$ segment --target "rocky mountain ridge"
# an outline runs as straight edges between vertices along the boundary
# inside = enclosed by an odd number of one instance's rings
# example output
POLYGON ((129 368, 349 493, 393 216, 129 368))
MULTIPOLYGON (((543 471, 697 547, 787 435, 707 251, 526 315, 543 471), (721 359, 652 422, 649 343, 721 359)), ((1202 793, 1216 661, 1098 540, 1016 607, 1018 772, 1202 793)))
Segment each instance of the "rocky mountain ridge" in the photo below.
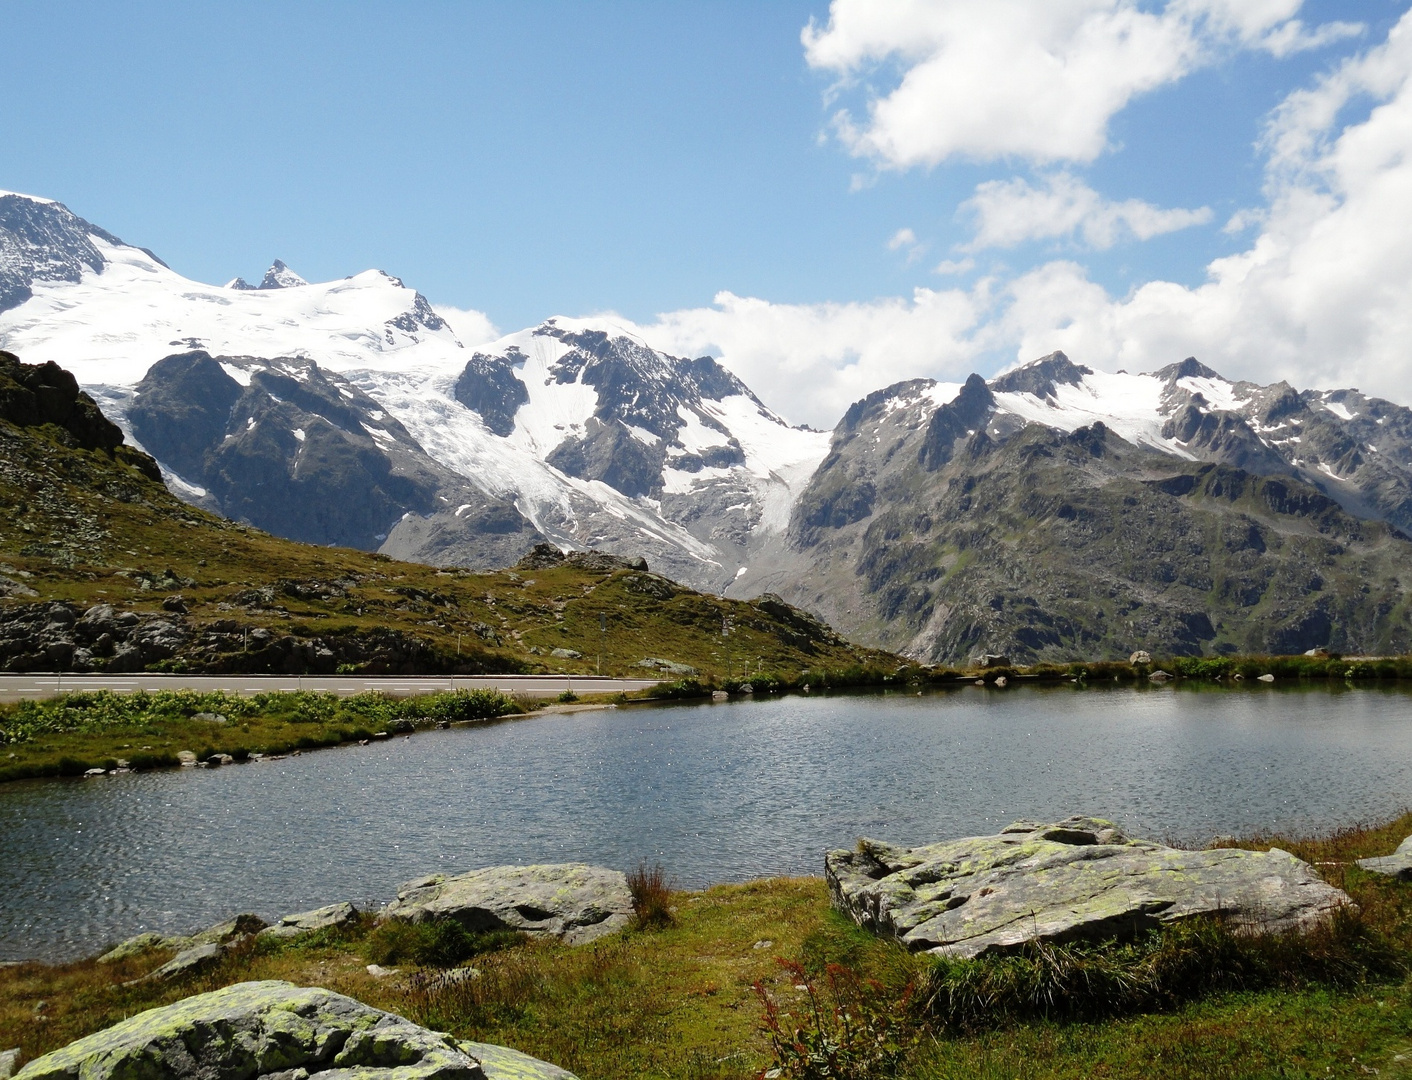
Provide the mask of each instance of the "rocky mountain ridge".
POLYGON ((1348 390, 1327 393, 1229 382, 1191 359, 1148 375, 1098 374, 1055 353, 988 382, 974 374, 959 388, 917 379, 874 393, 850 409, 835 431, 828 455, 795 506, 787 534, 734 588, 744 595, 767 587, 861 639, 923 660, 955 662, 981 650, 1006 654, 1019 661, 1122 656, 1139 647, 1186 654, 1332 649, 1345 652, 1401 652, 1412 646, 1412 543, 1404 530, 1412 455, 1412 410, 1348 390))
POLYGON ((0 303, 0 341, 30 362, 54 361, 71 368, 107 413, 162 463, 169 484, 180 496, 289 537, 354 546, 441 565, 497 566, 545 538, 565 547, 596 547, 643 555, 683 582, 721 589, 767 535, 785 528, 792 499, 826 449, 827 435, 788 426, 710 357, 679 358, 656 351, 609 320, 553 320, 470 351, 425 298, 381 270, 311 285, 278 259, 257 287, 237 278, 221 288, 193 282, 51 201, 15 195, 0 200, 0 266, 6 275, 0 303), (223 368, 241 391, 191 359, 197 353, 223 368), (308 383, 299 401, 269 388, 308 383), (351 507, 362 489, 367 506, 351 507))

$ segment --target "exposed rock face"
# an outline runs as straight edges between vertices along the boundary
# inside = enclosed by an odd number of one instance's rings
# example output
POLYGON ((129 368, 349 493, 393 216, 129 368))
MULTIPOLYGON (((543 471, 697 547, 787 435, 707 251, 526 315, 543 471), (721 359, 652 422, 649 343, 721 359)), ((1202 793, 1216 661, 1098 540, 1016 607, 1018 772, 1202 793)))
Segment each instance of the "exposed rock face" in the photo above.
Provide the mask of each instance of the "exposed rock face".
POLYGON ((544 864, 540 865, 489 867, 453 877, 434 875, 409 882, 399 887, 397 900, 384 909, 379 917, 413 922, 453 920, 472 931, 513 930, 536 936, 555 936, 572 945, 584 944, 625 927, 633 914, 632 900, 624 873, 582 864, 544 864))
POLYGON ((562 565, 585 570, 598 571, 631 570, 648 571, 648 565, 644 558, 620 556, 597 550, 563 552, 553 544, 542 543, 537 545, 516 564, 517 569, 531 570, 546 569, 562 565))
POLYGON ((1358 860, 1359 866, 1368 871, 1393 877, 1405 881, 1412 881, 1412 836, 1408 836, 1390 856, 1368 858, 1358 860))
POLYGON ((987 383, 974 375, 957 391, 916 379, 871 395, 851 408, 834 432, 831 449, 795 506, 786 539, 754 562, 729 592, 743 597, 769 588, 859 641, 933 663, 958 664, 984 647, 1020 662, 1125 658, 1141 647, 1155 654, 1301 653, 1313 647, 1352 653, 1400 653, 1412 646, 1412 551, 1399 492, 1412 486, 1412 410, 1347 394, 1322 395, 1225 381, 1192 360, 1145 376, 1100 376, 1055 354, 987 383))
POLYGON ((505 1049, 462 1042, 322 988, 300 988, 279 980, 238 984, 150 1010, 30 1062, 18 1075, 28 1080, 136 1080, 147 1078, 250 1080, 269 1076, 273 1080, 498 1080, 573 1080, 565 1071, 505 1049))
POLYGON ((541 537, 509 502, 488 498, 463 478, 432 460, 403 426, 348 380, 301 358, 214 357, 200 349, 159 359, 147 372, 125 412, 135 437, 189 488, 195 484, 205 495, 175 486, 204 507, 292 539, 372 550, 483 567, 508 564, 541 537))
POLYGON ((964 958, 1010 949, 1027 942, 1127 938, 1157 925, 1198 916, 1222 917, 1245 929, 1278 931, 1307 928, 1351 901, 1346 894, 1324 882, 1309 865, 1282 851, 1257 852, 1229 849, 1186 851, 1125 837, 1111 822, 1077 816, 1051 825, 1019 821, 996 835, 967 838, 910 849, 864 839, 855 851, 829 851, 824 862, 833 906, 863 927, 894 937, 911 950, 964 958))
POLYGON ((359 913, 352 903, 345 901, 308 911, 283 916, 272 925, 260 931, 261 938, 288 939, 323 929, 347 926, 356 922, 359 913))

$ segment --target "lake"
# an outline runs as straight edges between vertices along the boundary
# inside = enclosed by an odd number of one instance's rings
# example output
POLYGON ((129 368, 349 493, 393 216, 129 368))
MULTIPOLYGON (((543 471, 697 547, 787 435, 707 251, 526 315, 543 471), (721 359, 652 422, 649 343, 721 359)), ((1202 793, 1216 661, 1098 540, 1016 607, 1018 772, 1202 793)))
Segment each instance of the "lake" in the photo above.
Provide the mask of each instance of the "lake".
POLYGON ((268 918, 348 898, 363 907, 392 899, 397 884, 422 874, 504 863, 582 861, 624 869, 659 860, 682 888, 767 875, 821 873, 823 852, 865 836, 914 843, 993 831, 1020 817, 1053 820, 1078 812, 1113 819, 1134 835, 1191 842, 1258 830, 1317 831, 1392 815, 1412 802, 1412 694, 1401 690, 963 689, 929 694, 851 694, 589 711, 454 729, 217 770, 178 770, 69 781, 27 781, 0 786, 0 959, 78 957, 142 930, 189 931, 247 909, 268 918))

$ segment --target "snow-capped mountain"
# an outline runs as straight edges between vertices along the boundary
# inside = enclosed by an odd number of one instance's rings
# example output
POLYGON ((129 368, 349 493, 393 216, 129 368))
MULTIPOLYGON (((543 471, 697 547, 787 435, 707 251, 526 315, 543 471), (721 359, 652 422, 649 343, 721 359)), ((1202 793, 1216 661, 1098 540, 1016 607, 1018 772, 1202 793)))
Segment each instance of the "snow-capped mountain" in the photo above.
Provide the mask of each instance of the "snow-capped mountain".
POLYGON ((1100 373, 1055 353, 989 381, 976 374, 960 385, 913 379, 876 392, 850 408, 834 432, 829 452, 793 508, 790 528, 763 551, 732 589, 741 595, 775 591, 862 641, 932 661, 954 661, 986 648, 1025 660, 1124 655, 1136 648, 1178 651, 1404 651, 1412 637, 1412 410, 1350 390, 1323 392, 1229 381, 1190 358, 1150 374, 1100 373))
POLYGON ((309 283, 277 259, 257 287, 237 278, 220 287, 192 281, 52 201, 0 193, 0 346, 31 362, 55 361, 72 371, 135 441, 159 458, 173 491, 219 511, 294 538, 348 544, 438 563, 502 566, 510 549, 543 539, 646 556, 660 570, 695 586, 724 587, 766 537, 786 527, 794 498, 828 448, 828 435, 787 425, 713 359, 667 357, 608 320, 555 320, 470 350, 422 296, 380 270, 326 283, 309 283))

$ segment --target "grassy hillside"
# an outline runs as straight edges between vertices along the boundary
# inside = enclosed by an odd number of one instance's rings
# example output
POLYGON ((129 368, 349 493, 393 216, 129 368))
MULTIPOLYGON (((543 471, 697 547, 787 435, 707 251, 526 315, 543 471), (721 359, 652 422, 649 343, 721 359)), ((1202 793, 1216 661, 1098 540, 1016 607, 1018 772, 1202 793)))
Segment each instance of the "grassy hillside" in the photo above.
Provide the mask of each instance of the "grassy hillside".
POLYGON ((287 541, 201 511, 177 499, 157 479, 153 460, 129 447, 67 372, 53 365, 31 366, 0 353, 0 670, 125 670, 413 673, 543 671, 614 674, 685 673, 666 665, 644 669, 642 661, 665 661, 716 679, 748 671, 782 673, 900 663, 890 654, 854 647, 808 615, 766 598, 748 603, 704 595, 616 559, 538 560, 532 568, 487 573, 441 570, 348 549, 323 548, 287 541))

